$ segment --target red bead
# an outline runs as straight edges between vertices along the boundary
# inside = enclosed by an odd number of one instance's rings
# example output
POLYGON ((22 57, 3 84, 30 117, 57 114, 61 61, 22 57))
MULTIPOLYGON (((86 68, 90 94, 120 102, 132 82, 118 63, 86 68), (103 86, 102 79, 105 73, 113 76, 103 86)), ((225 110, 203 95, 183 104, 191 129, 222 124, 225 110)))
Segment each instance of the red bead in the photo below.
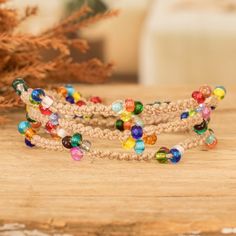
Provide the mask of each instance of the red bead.
POLYGON ((41 105, 39 105, 39 109, 42 114, 45 115, 51 115, 52 112, 48 109, 50 108, 45 108, 41 105))
POLYGON ((48 121, 45 126, 46 130, 50 133, 55 129, 56 129, 57 125, 54 125, 50 122, 52 121, 48 121))
POLYGON ((194 91, 192 94, 192 96, 198 103, 199 104, 204 103, 205 99, 205 98, 202 93, 198 91, 194 91))
POLYGON ((79 100, 76 104, 77 105, 80 107, 86 105, 86 104, 83 100, 79 100))
POLYGON ((91 96, 90 101, 96 104, 97 103, 102 103, 102 99, 100 97, 96 96, 94 97, 92 97, 91 96))

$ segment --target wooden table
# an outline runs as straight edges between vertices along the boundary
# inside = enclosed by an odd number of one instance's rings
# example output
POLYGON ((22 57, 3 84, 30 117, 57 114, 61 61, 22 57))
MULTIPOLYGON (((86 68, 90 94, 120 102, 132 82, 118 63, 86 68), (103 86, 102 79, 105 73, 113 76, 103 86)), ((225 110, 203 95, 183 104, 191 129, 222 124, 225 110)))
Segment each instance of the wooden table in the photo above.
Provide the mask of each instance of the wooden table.
MULTIPOLYGON (((182 162, 177 165, 161 165, 155 162, 150 163, 103 160, 73 162, 67 152, 60 153, 28 148, 23 144, 23 138, 17 133, 16 126, 20 120, 24 120, 23 111, 17 111, 8 115, 13 120, 1 128, 0 146, 0 235, 16 235, 17 231, 25 235, 43 235, 57 233, 61 235, 65 234, 72 235, 141 235, 221 235, 221 232, 231 231, 236 225, 236 108, 236 87, 229 87, 227 97, 222 102, 212 117, 211 127, 215 130, 219 140, 217 149, 209 151, 191 150, 186 153, 182 162)), ((118 98, 132 97, 146 102, 161 99, 173 99, 189 97, 195 86, 182 88, 172 87, 146 88, 134 85, 105 85, 103 86, 83 86, 79 89, 83 94, 103 95, 109 102, 118 98)), ((170 146, 183 139, 183 135, 164 135, 159 137, 159 145, 170 146)), ((95 146, 108 149, 116 149, 121 145, 98 140, 95 146)))

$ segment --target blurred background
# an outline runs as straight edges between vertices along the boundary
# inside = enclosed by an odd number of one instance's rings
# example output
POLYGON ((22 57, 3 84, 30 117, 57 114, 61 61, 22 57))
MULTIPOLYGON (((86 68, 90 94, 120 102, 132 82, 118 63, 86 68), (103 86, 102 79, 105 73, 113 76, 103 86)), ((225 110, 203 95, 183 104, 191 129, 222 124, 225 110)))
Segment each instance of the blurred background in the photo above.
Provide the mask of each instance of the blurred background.
MULTIPOLYGON (((134 82, 147 85, 158 84, 200 84, 204 83, 215 84, 232 84, 236 75, 236 0, 116 0, 86 0, 96 11, 100 11, 113 8, 120 9, 120 15, 116 18, 109 19, 84 30, 80 33, 84 38, 88 39, 91 44, 90 52, 86 57, 91 57, 95 56, 105 61, 113 61, 116 65, 112 81, 125 82, 134 82)), ((37 0, 12 0, 12 4, 22 9, 28 5, 37 5, 39 8, 39 14, 23 25, 19 30, 37 34, 54 24, 74 10, 81 6, 85 1, 83 0, 51 0, 47 1, 37 0)))

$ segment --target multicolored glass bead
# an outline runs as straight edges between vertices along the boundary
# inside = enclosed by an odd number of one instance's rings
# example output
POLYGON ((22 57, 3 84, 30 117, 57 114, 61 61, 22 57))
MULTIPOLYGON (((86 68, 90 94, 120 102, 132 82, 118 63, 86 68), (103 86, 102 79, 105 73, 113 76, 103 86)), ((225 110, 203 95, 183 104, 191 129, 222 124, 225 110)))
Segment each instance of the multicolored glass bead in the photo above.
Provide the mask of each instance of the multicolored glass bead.
POLYGON ((124 131, 124 121, 120 119, 116 121, 115 125, 116 129, 121 130, 119 131, 124 131))
POLYGON ((66 99, 66 101, 70 103, 70 104, 74 104, 75 102, 74 97, 72 96, 67 96, 66 99))
POLYGON ((32 138, 36 133, 37 132, 33 129, 32 128, 28 128, 25 132, 25 137, 30 140, 32 139, 32 138))
POLYGON ((125 108, 127 112, 133 112, 135 108, 135 103, 133 99, 126 99, 125 102, 125 108))
POLYGON ((200 87, 199 90, 201 92, 205 98, 207 98, 211 96, 212 92, 212 91, 211 87, 207 85, 204 85, 200 87))
POLYGON ((142 113, 142 112, 144 108, 143 104, 139 101, 135 101, 135 108, 133 112, 133 113, 137 115, 141 113, 142 113))
POLYGON ((26 138, 25 137, 25 142, 26 146, 31 147, 31 148, 35 146, 36 145, 32 144, 30 140, 26 138))
POLYGON ((169 153, 169 149, 165 147, 162 147, 156 152, 155 156, 156 160, 160 163, 164 164, 168 163, 168 161, 167 154, 169 153))
POLYGON ((178 163, 180 160, 182 156, 181 152, 179 152, 181 151, 175 148, 173 148, 170 150, 170 154, 172 154, 172 158, 171 156, 170 161, 174 164, 178 163))
POLYGON ((42 100, 42 96, 45 96, 45 93, 42 89, 38 88, 36 89, 34 89, 31 94, 31 97, 33 101, 37 102, 41 102, 42 100))
POLYGON ((156 143, 157 139, 157 137, 155 133, 154 133, 150 135, 144 135, 143 137, 143 141, 146 143, 144 144, 153 145, 156 143))
POLYGON ((71 143, 71 138, 73 137, 69 136, 64 136, 66 137, 62 138, 62 145, 67 149, 71 149, 73 147, 71 143))
POLYGON ((119 114, 120 113, 124 110, 123 103, 122 101, 115 101, 117 102, 113 102, 112 105, 112 109, 114 112, 119 114))
POLYGON ((128 138, 124 141, 122 147, 123 145, 123 148, 127 150, 131 149, 135 147, 136 143, 135 139, 134 139, 131 137, 128 138))
POLYGON ((135 152, 139 155, 143 153, 145 149, 145 145, 143 141, 144 140, 136 140, 136 142, 134 148, 135 152))
POLYGON ((210 149, 212 149, 216 146, 218 142, 216 137, 215 137, 214 133, 212 133, 206 138, 205 142, 206 146, 210 149))
POLYGON ((84 153, 83 152, 80 148, 76 146, 76 147, 71 148, 70 151, 71 155, 73 159, 73 160, 78 161, 80 161, 83 157, 84 153))
POLYGON ((226 89, 222 86, 217 86, 213 91, 213 95, 214 95, 220 100, 221 100, 225 97, 226 93, 226 89))
POLYGON ((192 93, 192 97, 196 100, 198 104, 204 103, 205 99, 205 98, 201 92, 199 91, 195 91, 192 93))
POLYGON ((143 134, 143 128, 140 126, 134 125, 131 129, 131 134, 133 138, 137 140, 138 139, 142 138, 143 134))
POLYGON ((51 112, 49 108, 47 108, 43 107, 40 103, 39 107, 39 111, 40 109, 41 114, 49 116, 49 114, 50 116, 52 112, 51 112))
POLYGON ((75 133, 71 138, 71 145, 74 147, 80 146, 80 145, 82 142, 82 135, 78 133, 75 133))
POLYGON ((23 79, 19 78, 17 79, 15 79, 12 84, 12 86, 17 94, 18 95, 20 96, 22 93, 23 92, 27 91, 28 89, 28 87, 23 79))
POLYGON ((93 104, 97 104, 102 103, 102 99, 100 97, 96 96, 90 98, 90 102, 95 103, 93 104))
POLYGON ((31 127, 30 123, 27 121, 23 121, 18 124, 18 129, 19 133, 24 134, 26 134, 24 133, 28 130, 27 129, 31 127))
POLYGON ((181 115, 181 120, 186 119, 189 117, 189 112, 183 112, 181 115))
POLYGON ((69 96, 73 96, 73 95, 75 91, 74 87, 71 85, 65 85, 65 89, 67 90, 67 95, 69 96))
POLYGON ((194 131, 198 134, 200 135, 206 132, 207 128, 208 128, 207 123, 204 119, 203 122, 201 124, 195 125, 194 126, 194 131))

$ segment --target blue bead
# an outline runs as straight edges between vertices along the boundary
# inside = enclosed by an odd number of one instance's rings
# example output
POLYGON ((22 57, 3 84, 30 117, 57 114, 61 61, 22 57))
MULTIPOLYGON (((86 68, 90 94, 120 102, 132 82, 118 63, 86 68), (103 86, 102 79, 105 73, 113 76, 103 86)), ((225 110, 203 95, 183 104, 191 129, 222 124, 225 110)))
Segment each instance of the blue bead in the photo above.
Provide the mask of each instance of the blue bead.
POLYGON ((145 145, 143 141, 141 140, 137 140, 135 145, 134 149, 137 154, 142 154, 145 149, 145 145))
POLYGON ((66 99, 66 101, 72 104, 76 103, 74 102, 74 98, 71 96, 67 96, 66 99))
POLYGON ((31 94, 31 98, 35 101, 37 102, 41 102, 43 100, 39 97, 41 96, 45 96, 45 92, 41 89, 34 89, 31 94))
POLYGON ((68 96, 72 96, 74 94, 75 90, 73 86, 71 85, 66 85, 65 87, 67 91, 68 95, 68 96))
POLYGON ((143 135, 143 130, 141 126, 135 125, 131 128, 131 134, 134 139, 140 139, 143 135))
POLYGON ((19 133, 24 134, 25 134, 25 133, 28 128, 30 128, 30 123, 27 121, 22 121, 24 122, 20 122, 18 125, 18 129, 19 133))
POLYGON ((187 119, 189 115, 189 113, 187 112, 183 112, 181 115, 181 119, 187 119))
POLYGON ((179 162, 181 158, 181 152, 177 149, 174 148, 170 150, 170 152, 172 155, 172 157, 170 159, 171 162, 175 164, 179 162))
POLYGON ((25 138, 25 142, 26 146, 30 147, 34 147, 35 145, 31 143, 31 141, 25 138))

